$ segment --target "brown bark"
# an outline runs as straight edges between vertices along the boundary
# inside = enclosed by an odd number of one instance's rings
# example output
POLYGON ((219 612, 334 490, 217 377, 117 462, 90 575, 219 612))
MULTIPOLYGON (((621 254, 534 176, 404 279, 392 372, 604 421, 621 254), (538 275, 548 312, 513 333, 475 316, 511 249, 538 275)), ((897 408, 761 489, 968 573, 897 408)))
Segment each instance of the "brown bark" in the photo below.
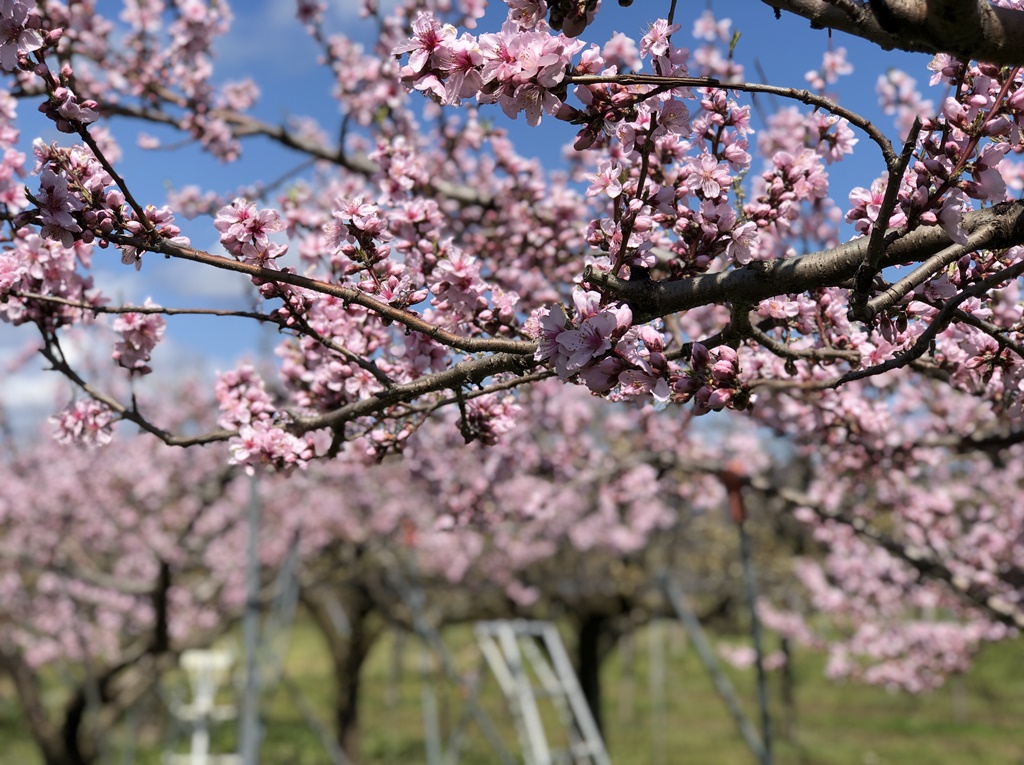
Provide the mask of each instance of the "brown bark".
POLYGON ((868 40, 887 50, 898 49, 914 52, 952 54, 964 60, 973 59, 996 64, 1013 66, 1024 64, 1024 12, 994 6, 986 0, 871 0, 866 6, 857 0, 761 0, 777 11, 782 10, 805 18, 816 28, 837 30, 868 40))

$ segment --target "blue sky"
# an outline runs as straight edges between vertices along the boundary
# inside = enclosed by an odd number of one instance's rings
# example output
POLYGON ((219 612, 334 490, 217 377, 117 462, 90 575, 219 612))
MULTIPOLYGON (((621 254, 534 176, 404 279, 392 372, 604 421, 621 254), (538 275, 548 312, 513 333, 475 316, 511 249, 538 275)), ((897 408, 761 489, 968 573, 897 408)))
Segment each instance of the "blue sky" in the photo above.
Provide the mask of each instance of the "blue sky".
MULTIPOLYGON (((895 134, 890 119, 879 114, 874 82, 889 67, 901 68, 925 83, 927 56, 884 52, 865 42, 837 33, 830 42, 826 31, 812 30, 804 20, 788 15, 777 21, 768 5, 748 0, 720 0, 704 3, 678 2, 677 18, 684 26, 675 37, 677 45, 689 40, 693 19, 708 5, 719 18, 730 18, 741 35, 735 57, 745 65, 747 80, 760 81, 756 62, 771 84, 805 87, 804 72, 818 68, 829 45, 846 47, 855 72, 834 86, 842 104, 875 119, 888 134, 895 134)), ((317 117, 329 135, 335 135, 340 113, 331 96, 332 77, 316 64, 318 52, 294 17, 293 1, 253 0, 233 3, 234 25, 218 50, 217 78, 220 82, 252 76, 263 92, 254 114, 276 124, 292 114, 317 117)), ((242 160, 230 165, 221 164, 191 147, 170 151, 143 151, 134 145, 140 129, 161 137, 159 129, 122 120, 112 125, 125 153, 119 168, 140 201, 161 205, 167 183, 179 187, 190 183, 223 192, 257 181, 273 179, 303 161, 299 155, 261 141, 245 141, 242 160)), ((97 284, 112 297, 139 303, 150 296, 163 305, 182 307, 246 307, 250 288, 244 276, 147 256, 141 272, 121 266, 114 250, 97 254, 97 284)), ((243 357, 266 356, 277 340, 249 322, 176 318, 169 321, 167 343, 156 351, 154 368, 227 368, 243 357)), ((577 128, 546 117, 539 129, 529 129, 523 120, 511 122, 493 105, 489 116, 509 129, 521 152, 557 166, 565 144, 572 142, 577 128)), ((615 31, 621 31, 638 41, 647 23, 667 12, 668 0, 639 0, 628 10, 606 0, 597 22, 582 35, 583 39, 600 45, 615 31)), ((851 187, 869 184, 881 171, 878 155, 862 138, 859 154, 867 160, 846 162, 832 168, 832 193, 842 200, 851 187)), ((344 31, 356 38, 370 40, 371 22, 359 19, 355 0, 335 0, 330 6, 325 25, 330 33, 344 31)), ((5 381, 6 406, 30 396, 35 402, 52 396, 53 376, 26 375, 5 381)), ((182 225, 197 247, 217 251, 216 234, 208 219, 182 225)), ((0 326, 0 353, 9 360, 32 334, 0 326)), ((504 17, 504 3, 492 1, 489 13, 478 32, 496 28, 504 17)), ((120 2, 99 0, 98 11, 115 15, 120 2)), ((67 140, 45 125, 40 125, 45 140, 67 140)), ((35 104, 21 103, 20 114, 30 118, 35 104)))

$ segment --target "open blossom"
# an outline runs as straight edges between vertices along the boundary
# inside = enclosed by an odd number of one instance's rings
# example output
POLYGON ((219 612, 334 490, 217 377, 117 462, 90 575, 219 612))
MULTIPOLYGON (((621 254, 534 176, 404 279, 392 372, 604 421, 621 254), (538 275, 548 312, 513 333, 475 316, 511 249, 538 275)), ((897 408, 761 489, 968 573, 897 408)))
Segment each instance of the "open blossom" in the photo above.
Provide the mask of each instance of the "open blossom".
POLYGON ((729 172, 727 164, 719 163, 715 157, 709 154, 703 154, 695 161, 691 162, 686 166, 687 178, 687 185, 695 191, 700 191, 705 199, 714 201, 727 192, 732 182, 732 178, 729 172))
POLYGON ((250 244, 261 249, 269 248, 269 234, 284 229, 276 211, 269 209, 257 210, 255 204, 249 203, 244 199, 238 198, 218 212, 214 222, 215 228, 221 232, 221 242, 228 251, 235 255, 240 255, 243 245, 250 244))
POLYGON ((19 283, 26 272, 27 268, 12 250, 5 250, 0 255, 0 296, 12 289, 19 283))
POLYGON ((552 307, 543 307, 534 311, 524 325, 524 333, 538 341, 538 346, 534 356, 537 361, 543 361, 556 358, 558 354, 557 336, 567 329, 568 319, 562 307, 557 305, 552 307))
POLYGON ((455 28, 449 24, 442 25, 431 13, 421 12, 413 22, 413 38, 394 47, 392 53, 397 56, 403 53, 409 53, 409 69, 415 73, 421 72, 429 65, 438 65, 437 61, 431 59, 450 42, 454 40, 457 32, 455 28))
POLYGON ((663 56, 669 51, 670 44, 669 36, 681 28, 680 24, 669 24, 666 19, 657 19, 651 26, 648 32, 641 38, 640 47, 640 57, 644 58, 650 53, 656 56, 663 56))
POLYGON ((83 210, 85 204, 69 190, 67 180, 64 176, 58 175, 47 167, 40 174, 40 188, 36 198, 39 204, 42 223, 41 236, 61 242, 66 247, 71 247, 75 240, 75 234, 79 234, 82 230, 73 213, 83 210))
POLYGON ((640 64, 639 51, 633 39, 620 32, 615 32, 601 50, 600 54, 607 64, 614 65, 621 71, 631 71, 639 68, 640 64))
POLYGON ((504 0, 509 7, 509 19, 522 29, 532 29, 547 17, 548 6, 545 0, 504 0))
POLYGON ((43 39, 39 31, 35 29, 27 29, 25 25, 28 15, 28 6, 19 0, 5 0, 0 6, 0 67, 6 71, 13 71, 17 69, 19 64, 19 53, 29 53, 40 49, 43 45, 43 39))
POLYGON ((461 104, 461 99, 475 96, 484 84, 480 69, 483 62, 483 57, 475 39, 468 35, 464 35, 458 40, 443 54, 441 66, 448 74, 442 104, 456 106, 461 104))
MULTIPOLYGON (((576 328, 571 327, 562 306, 538 309, 526 323, 524 328, 527 334, 539 341, 535 357, 539 361, 547 361, 553 365, 558 376, 565 380, 613 349, 615 342, 631 327, 632 313, 628 306, 613 306, 601 309, 590 301, 590 296, 601 298, 597 293, 575 290, 574 298, 580 323, 576 328)), ((605 389, 615 385, 612 380, 605 389)))
POLYGON ((582 321, 577 329, 570 329, 559 334, 556 339, 558 356, 555 363, 556 369, 562 377, 569 376, 591 362, 611 350, 613 344, 630 326, 632 319, 632 313, 628 305, 608 308, 582 321))
POLYGON ((670 100, 663 105, 661 113, 658 120, 659 129, 663 129, 667 132, 684 136, 689 135, 691 128, 689 116, 689 111, 685 104, 677 100, 670 100))
POLYGON ((622 186, 621 182, 622 168, 616 163, 603 160, 598 164, 598 173, 590 176, 591 184, 586 193, 587 197, 603 193, 614 199, 622 193, 622 186))
POLYGON ((692 35, 696 39, 711 42, 728 42, 731 36, 731 19, 716 20, 714 13, 710 10, 705 10, 702 14, 694 23, 692 35))

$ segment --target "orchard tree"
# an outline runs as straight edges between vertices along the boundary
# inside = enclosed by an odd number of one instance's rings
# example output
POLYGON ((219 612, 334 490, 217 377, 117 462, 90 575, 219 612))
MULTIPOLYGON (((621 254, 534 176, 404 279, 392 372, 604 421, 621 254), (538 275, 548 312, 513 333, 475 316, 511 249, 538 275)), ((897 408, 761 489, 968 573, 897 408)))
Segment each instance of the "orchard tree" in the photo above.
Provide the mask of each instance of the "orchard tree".
POLYGON ((172 450, 148 435, 124 440, 130 458, 114 459, 108 451, 61 444, 51 438, 9 449, 0 466, 5 490, 0 506, 0 579, 4 603, 0 619, 0 670, 10 679, 22 708, 27 728, 48 765, 84 765, 101 758, 125 712, 146 699, 183 649, 207 645, 227 630, 245 602, 245 556, 244 517, 248 481, 235 480, 240 474, 204 450, 172 450), (66 678, 54 699, 54 674, 66 678))
MULTIPOLYGON (((743 23, 775 24, 781 38, 806 19, 821 30, 822 65, 800 85, 754 82, 738 60, 731 25, 707 12, 684 14, 673 0, 632 10, 633 30, 589 39, 605 12, 596 0, 510 0, 487 10, 480 0, 406 0, 387 11, 371 0, 361 5, 377 36, 367 47, 331 30, 323 3, 300 0, 295 13, 332 78, 340 115, 333 125, 296 118, 274 125, 253 117, 257 86, 214 78, 214 49, 232 21, 226 1, 128 2, 117 20, 103 16, 92 3, 1 2, 0 65, 8 77, 2 113, 4 250, 0 255, 0 316, 34 336, 40 355, 81 393, 54 421, 60 437, 106 442, 120 420, 180 447, 227 441, 232 463, 287 472, 319 460, 379 458, 398 452, 442 409, 455 440, 495 446, 515 429, 525 389, 548 379, 649 413, 653 443, 678 437, 672 421, 716 412, 768 427, 810 464, 814 478, 803 493, 771 487, 750 457, 742 468, 685 453, 675 460, 717 477, 737 503, 749 486, 785 496, 815 528, 831 557, 801 568, 819 607, 850 619, 855 635, 838 635, 834 671, 924 688, 984 639, 1011 635, 1024 625, 1024 543, 1014 490, 1023 475, 1024 350, 1020 284, 1024 238, 1022 152, 1024 6, 1014 0, 792 0, 751 4, 743 23), (278 365, 268 376, 243 366, 219 375, 217 429, 185 430, 76 364, 67 340, 77 329, 106 321, 119 336, 110 353, 135 391, 144 387, 167 323, 184 313, 205 314, 213 327, 228 326, 230 316, 279 328, 278 365), (139 198, 139 173, 121 162, 115 132, 129 119, 177 135, 229 163, 255 138, 294 151, 314 164, 274 199, 273 184, 251 185, 244 196, 192 187, 173 190, 166 200, 139 198), (252 310, 117 305, 95 265, 110 259, 145 270, 159 257, 189 261, 198 284, 213 268, 245 275, 254 285, 252 310), (932 53, 925 89, 898 69, 883 74, 876 87, 894 130, 866 118, 834 93, 853 68, 827 29, 848 32, 884 47, 932 53), (517 151, 509 121, 562 129, 568 146, 564 166, 551 169, 517 151), (31 141, 32 163, 17 112, 38 109, 66 139, 31 141), (854 162, 860 185, 847 195, 832 189, 834 172, 854 162), (871 674, 895 637, 910 662, 871 674), (934 637, 940 623, 957 625, 946 640, 934 637), (217 239, 223 254, 192 246, 217 239)), ((444 492, 456 484, 445 458, 456 446, 444 441, 433 470, 444 492)), ((551 412, 531 428, 564 429, 569 425, 551 412)), ((719 437, 711 426, 691 432, 695 444, 719 437)), ((598 471, 595 486, 614 483, 616 474, 598 471)))
MULTIPOLYGON (((682 417, 669 428, 653 410, 638 413, 620 406, 598 406, 585 390, 550 380, 524 391, 517 404, 516 418, 522 423, 493 444, 464 444, 453 410, 425 424, 409 439, 402 456, 371 468, 346 456, 315 464, 276 488, 303 509, 303 537, 320 538, 317 555, 304 559, 305 600, 325 636, 335 665, 337 738, 349 756, 358 758, 358 674, 383 621, 406 630, 441 629, 460 622, 509 617, 565 618, 571 631, 577 667, 596 716, 600 715, 599 668, 620 635, 653 615, 668 613, 652 571, 672 566, 691 570, 691 579, 706 578, 708 539, 690 532, 725 502, 725 492, 717 477, 703 473, 688 476, 674 466, 702 457, 723 461, 755 446, 754 434, 735 432, 709 445, 691 435, 692 417, 682 417), (670 457, 652 452, 651 429, 674 434, 670 457), (332 600, 346 611, 345 626, 340 631, 331 612, 332 600)), ((722 559, 708 566, 721 576, 730 561, 722 559)), ((767 456, 757 455, 757 465, 767 465, 767 456)))

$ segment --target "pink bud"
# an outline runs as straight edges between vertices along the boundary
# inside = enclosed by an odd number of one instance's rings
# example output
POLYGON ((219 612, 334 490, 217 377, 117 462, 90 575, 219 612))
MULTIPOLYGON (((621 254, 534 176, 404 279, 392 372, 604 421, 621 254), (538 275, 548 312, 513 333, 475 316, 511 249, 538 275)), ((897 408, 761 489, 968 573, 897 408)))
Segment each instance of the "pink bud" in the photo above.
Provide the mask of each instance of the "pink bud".
POLYGON ((696 370, 707 366, 710 358, 707 348, 702 343, 693 343, 691 351, 691 363, 696 370))

